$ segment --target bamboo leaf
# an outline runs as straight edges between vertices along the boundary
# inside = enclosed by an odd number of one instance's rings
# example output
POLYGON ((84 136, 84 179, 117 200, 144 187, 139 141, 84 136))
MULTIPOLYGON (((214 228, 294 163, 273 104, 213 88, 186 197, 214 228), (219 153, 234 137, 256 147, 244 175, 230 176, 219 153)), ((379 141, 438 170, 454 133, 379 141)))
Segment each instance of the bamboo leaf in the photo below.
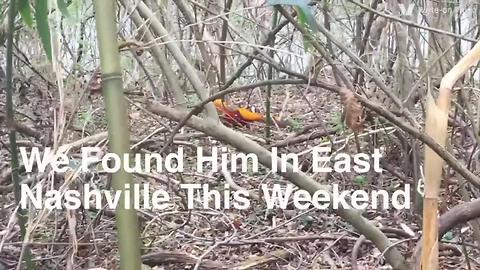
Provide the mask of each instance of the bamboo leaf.
POLYGON ((48 1, 44 0, 36 0, 35 11, 35 18, 37 26, 37 30, 39 35, 45 51, 49 60, 52 61, 52 50, 51 45, 50 32, 48 20, 48 1))
POLYGON ((299 21, 306 27, 314 32, 318 32, 318 28, 312 11, 310 7, 306 6, 307 7, 297 6, 296 10, 298 14, 299 21))
POLYGON ((299 17, 299 21, 306 26, 308 26, 308 28, 314 32, 318 32, 318 29, 314 16, 313 12, 310 6, 308 5, 309 1, 307 0, 269 0, 266 2, 270 5, 285 5, 294 6, 297 12, 299 17))
POLYGON ((17 3, 18 9, 22 19, 25 23, 27 26, 32 27, 33 23, 33 18, 31 12, 31 8, 28 0, 18 0, 17 3))
POLYGON ((69 16, 70 21, 74 23, 78 23, 82 21, 81 18, 83 17, 79 14, 81 14, 81 10, 83 10, 83 6, 85 3, 81 0, 71 0, 68 6, 68 10, 70 17, 69 16))
MULTIPOLYGON (((309 22, 306 14, 299 8, 298 7, 294 7, 297 12, 299 22, 307 29, 309 29, 309 22)), ((303 38, 303 42, 305 50, 308 51, 312 46, 311 44, 312 42, 309 36, 308 35, 302 34, 303 38)))
POLYGON ((58 8, 64 17, 70 17, 69 10, 68 12, 68 7, 67 3, 63 0, 57 0, 57 4, 58 8))

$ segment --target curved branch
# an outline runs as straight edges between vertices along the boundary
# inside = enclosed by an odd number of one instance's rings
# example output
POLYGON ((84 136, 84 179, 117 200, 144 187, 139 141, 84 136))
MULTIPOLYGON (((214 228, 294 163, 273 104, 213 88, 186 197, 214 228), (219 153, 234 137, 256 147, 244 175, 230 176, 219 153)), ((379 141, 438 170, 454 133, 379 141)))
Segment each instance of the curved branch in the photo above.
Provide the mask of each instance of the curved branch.
MULTIPOLYGON (((442 239, 443 235, 455 227, 459 225, 467 223, 469 221, 480 217, 480 198, 472 201, 461 204, 454 207, 439 217, 438 224, 439 225, 438 232, 438 239, 442 239)), ((420 240, 415 248, 414 252, 412 256, 412 265, 418 265, 418 262, 415 260, 419 260, 420 255, 422 248, 422 241, 420 240)))
MULTIPOLYGON (((203 132, 224 142, 229 144, 243 152, 248 153, 253 153, 258 157, 258 161, 265 166, 271 168, 272 166, 272 156, 271 152, 239 133, 210 120, 193 116, 185 123, 190 127, 203 132)), ((337 214, 348 222, 375 244, 380 251, 385 252, 385 257, 389 264, 395 269, 407 270, 405 260, 401 253, 395 248, 389 248, 391 243, 384 233, 365 218, 357 210, 339 208, 334 210, 337 214)), ((305 190, 312 194, 318 190, 329 190, 329 186, 325 186, 318 183, 302 172, 294 172, 292 166, 288 164, 286 172, 280 173, 281 175, 300 188, 305 190)), ((159 103, 149 105, 151 111, 169 119, 175 121, 183 121, 189 113, 173 109, 159 103)))
MULTIPOLYGON (((480 177, 471 172, 450 153, 437 143, 429 136, 423 132, 408 124, 403 120, 394 115, 393 113, 385 109, 383 105, 375 103, 366 97, 359 94, 355 94, 357 99, 366 107, 381 116, 385 118, 416 139, 418 139, 427 145, 446 161, 446 163, 473 185, 480 188, 480 177)), ((173 130, 171 135, 160 152, 163 152, 173 141, 174 135, 186 124, 188 119, 200 112, 204 105, 214 100, 227 94, 241 91, 245 91, 253 88, 268 85, 310 84, 312 86, 316 86, 337 93, 339 93, 342 88, 338 86, 320 81, 310 82, 306 79, 287 79, 283 80, 278 80, 264 81, 248 85, 244 85, 239 87, 234 87, 218 92, 194 106, 190 112, 185 114, 185 118, 179 120, 179 124, 173 130)))

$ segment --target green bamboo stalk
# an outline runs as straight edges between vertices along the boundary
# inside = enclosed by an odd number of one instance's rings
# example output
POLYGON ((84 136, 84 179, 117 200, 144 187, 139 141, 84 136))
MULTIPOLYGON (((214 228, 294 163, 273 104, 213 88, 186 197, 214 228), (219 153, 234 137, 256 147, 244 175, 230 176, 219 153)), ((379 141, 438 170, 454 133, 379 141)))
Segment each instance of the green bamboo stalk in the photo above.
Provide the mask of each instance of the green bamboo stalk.
MULTIPOLYGON (((124 153, 129 153, 129 127, 126 102, 124 98, 119 54, 117 40, 116 13, 116 1, 112 0, 95 0, 94 5, 98 44, 100 55, 102 79, 102 93, 105 99, 106 115, 108 126, 109 147, 111 152, 123 157, 124 153)), ((127 209, 124 198, 127 191, 132 199, 133 195, 132 189, 126 191, 125 184, 133 184, 132 177, 122 168, 112 175, 112 186, 115 190, 120 191, 122 195, 116 211, 116 222, 117 226, 120 257, 120 269, 125 270, 141 270, 141 260, 139 230, 139 224, 136 212, 131 205, 127 209)))
MULTIPOLYGON (((14 119, 14 112, 13 107, 14 107, 12 95, 12 80, 13 58, 13 35, 15 30, 14 23, 17 11, 15 5, 16 0, 10 0, 9 4, 8 19, 7 45, 6 62, 6 109, 7 125, 9 128, 9 139, 11 151, 11 165, 12 171, 11 175, 14 188, 14 195, 16 204, 19 205, 21 199, 19 171, 19 163, 15 128, 13 127, 14 119)), ((22 239, 25 239, 26 231, 26 224, 28 220, 27 212, 20 207, 17 212, 17 216, 22 239)), ((29 270, 34 269, 34 264, 32 260, 32 255, 28 246, 24 246, 23 253, 23 258, 21 258, 25 263, 27 269, 29 270)))

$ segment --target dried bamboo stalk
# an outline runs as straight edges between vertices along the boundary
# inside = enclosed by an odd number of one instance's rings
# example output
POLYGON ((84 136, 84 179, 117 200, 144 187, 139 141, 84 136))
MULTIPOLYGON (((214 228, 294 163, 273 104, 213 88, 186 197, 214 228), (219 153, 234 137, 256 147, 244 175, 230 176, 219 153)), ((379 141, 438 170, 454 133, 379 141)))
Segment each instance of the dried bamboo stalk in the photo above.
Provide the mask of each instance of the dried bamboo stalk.
MULTIPOLYGON (((438 270, 438 198, 441 180, 442 168, 445 161, 427 146, 425 152, 425 189, 423 219, 423 246, 422 253, 421 268, 425 270, 438 270)), ((427 96, 426 133, 442 146, 445 147, 448 130, 448 113, 450 108, 452 92, 453 87, 459 78, 460 78, 474 65, 480 60, 480 42, 478 42, 473 49, 458 62, 443 78, 441 82, 439 95, 436 104, 430 92, 427 96)))

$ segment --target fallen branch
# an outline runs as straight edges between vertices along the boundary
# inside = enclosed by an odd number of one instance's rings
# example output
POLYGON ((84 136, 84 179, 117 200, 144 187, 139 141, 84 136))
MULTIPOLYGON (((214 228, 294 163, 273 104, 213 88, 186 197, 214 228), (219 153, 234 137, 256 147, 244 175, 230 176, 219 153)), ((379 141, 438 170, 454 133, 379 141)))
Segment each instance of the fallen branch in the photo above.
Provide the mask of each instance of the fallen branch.
MULTIPOLYGON (((153 252, 142 256, 142 263, 152 267, 155 266, 169 264, 178 264, 180 263, 193 265, 197 262, 198 258, 194 256, 184 252, 164 251, 156 251, 158 252, 153 252)), ((200 265, 200 269, 231 269, 223 263, 209 260, 202 260, 200 265)))
MULTIPOLYGON (((455 227, 459 225, 463 225, 469 221, 480 217, 480 198, 470 202, 463 203, 454 207, 439 217, 438 224, 438 239, 442 239, 443 235, 455 227)), ((412 258, 411 264, 416 266, 419 262, 419 256, 422 250, 422 243, 423 242, 419 241, 413 253, 412 258)))
POLYGON ((42 139, 42 133, 30 127, 15 120, 9 123, 8 122, 5 115, 0 113, 0 123, 6 120, 6 124, 9 128, 14 130, 24 135, 35 138, 35 139, 40 140, 42 139))
MULTIPOLYGON (((224 142, 229 144, 245 153, 253 153, 258 157, 258 161, 265 166, 271 168, 272 166, 272 153, 261 146, 235 131, 220 125, 216 122, 206 119, 205 120, 198 117, 193 116, 185 123, 190 127, 203 132, 224 142)), ((341 209, 335 209, 335 212, 358 230, 362 234, 372 241, 378 249, 382 252, 390 246, 391 242, 381 230, 374 225, 357 211, 352 209, 341 209)), ((320 189, 325 190, 329 190, 329 186, 325 186, 320 184, 301 172, 294 172, 292 165, 287 165, 286 171, 280 174, 298 187, 307 191, 312 194, 320 189)), ((174 121, 183 121, 189 112, 180 111, 158 103, 149 104, 149 109, 153 112, 174 121)), ((388 263, 395 269, 407 269, 404 258, 397 248, 391 248, 385 253, 385 257, 388 263)))
MULTIPOLYGON (((255 256, 241 263, 233 265, 226 265, 225 263, 209 260, 202 260, 199 269, 210 269, 214 270, 221 269, 228 269, 241 270, 252 269, 261 265, 267 264, 281 260, 286 260, 293 254, 285 250, 278 250, 263 256, 255 256)), ((198 259, 197 257, 184 252, 164 251, 156 251, 142 256, 142 262, 147 265, 152 267, 155 266, 169 264, 188 264, 192 265, 196 263, 198 259)))
POLYGON ((454 207, 444 214, 439 218, 439 239, 447 232, 456 226, 460 224, 464 224, 468 221, 480 217, 480 199, 476 199, 476 200, 458 205, 454 207))
POLYGON ((259 267, 260 265, 267 264, 278 261, 279 260, 286 260, 293 255, 289 252, 285 250, 279 250, 263 256, 256 256, 247 260, 244 262, 237 265, 230 269, 238 270, 255 269, 257 269, 254 267, 259 267))
POLYGON ((352 249, 351 260, 351 266, 352 270, 356 270, 360 269, 358 267, 357 257, 358 258, 360 254, 360 249, 365 240, 365 236, 361 235, 357 240, 354 245, 352 249))

